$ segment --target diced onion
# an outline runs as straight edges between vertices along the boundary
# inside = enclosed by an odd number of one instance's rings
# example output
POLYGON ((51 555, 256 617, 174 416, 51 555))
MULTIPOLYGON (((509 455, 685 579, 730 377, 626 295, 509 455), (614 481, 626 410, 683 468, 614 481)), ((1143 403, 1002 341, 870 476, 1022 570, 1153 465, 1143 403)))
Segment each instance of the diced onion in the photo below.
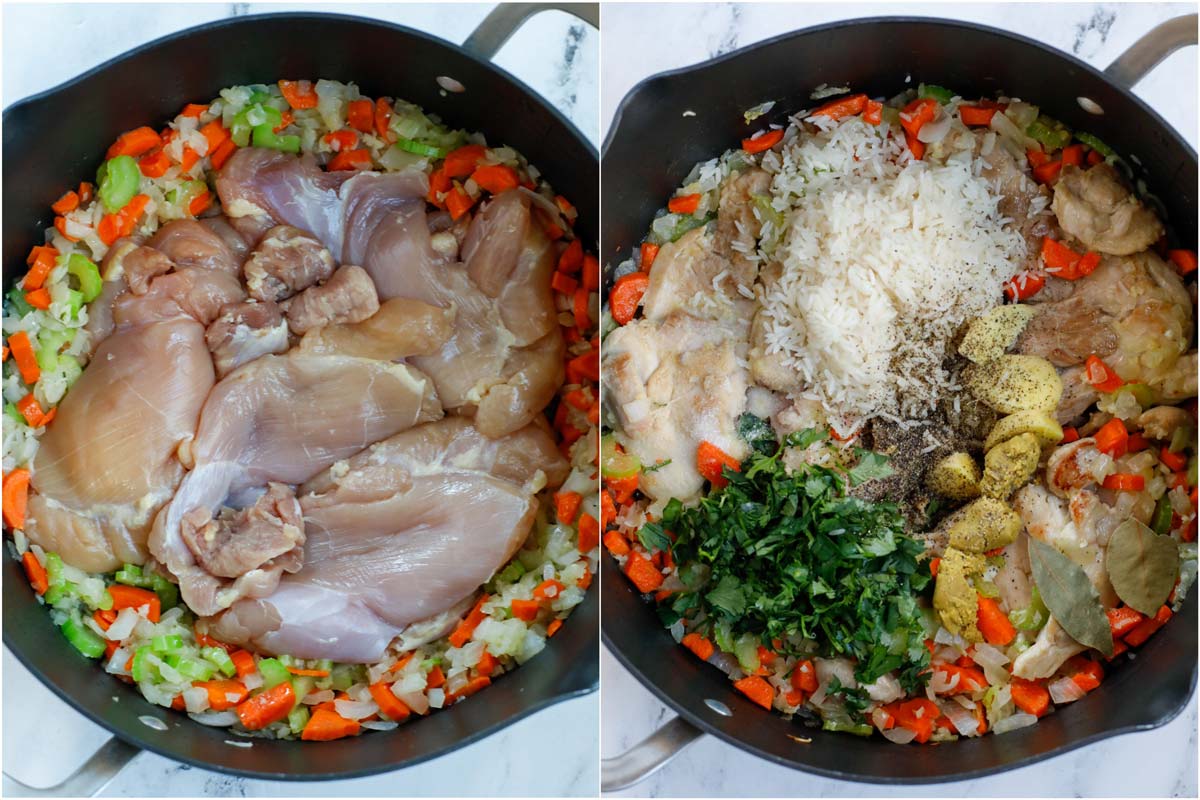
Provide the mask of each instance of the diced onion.
POLYGON ((335 700, 335 708, 338 714, 346 719, 355 720, 359 720, 372 715, 378 712, 379 708, 375 702, 371 701, 335 700))
POLYGON ((210 707, 208 693, 206 689, 202 687, 193 687, 182 692, 182 696, 188 713, 200 713, 206 710, 210 707))
POLYGON ((939 707, 960 735, 970 737, 978 735, 978 722, 970 711, 953 701, 938 701, 939 707))
POLYGON ((445 698, 445 691, 437 687, 437 689, 433 689, 428 692, 428 702, 430 707, 439 709, 444 706, 445 698))
POLYGON ((1049 684, 1048 688, 1052 700, 1057 704, 1069 703, 1082 698, 1087 693, 1070 677, 1063 677, 1049 684))
POLYGON ((952 118, 943 111, 939 111, 939 117, 936 119, 921 126, 917 136, 918 140, 924 143, 935 143, 942 140, 950 130, 952 122, 952 118))
POLYGON ((335 700, 336 694, 330 689, 311 692, 304 697, 301 702, 306 705, 314 705, 335 700))
POLYGON ((393 689, 393 693, 415 713, 423 715, 428 712, 430 705, 429 698, 425 695, 424 691, 416 691, 397 693, 393 689))
POLYGON ((262 687, 264 683, 263 676, 257 671, 247 675, 241 679, 243 684, 247 690, 252 691, 262 687))
POLYGON ((140 619, 137 611, 131 608, 125 608, 120 610, 115 621, 110 626, 104 635, 109 641, 123 641, 132 634, 140 619))
POLYGON ((192 713, 188 715, 194 721, 204 725, 215 727, 228 727, 238 722, 239 718, 235 712, 231 710, 224 711, 209 711, 201 713, 192 713))
POLYGON ((992 727, 992 732, 996 734, 1002 734, 1014 730, 1036 724, 1038 718, 1031 714, 1020 712, 1004 719, 997 721, 992 727))
POLYGON ((915 731, 897 726, 890 729, 880 731, 883 737, 892 742, 898 744, 907 744, 913 741, 916 735, 915 731))
POLYGON ((372 720, 362 722, 361 725, 364 729, 379 731, 390 731, 399 726, 397 722, 386 720, 372 720))

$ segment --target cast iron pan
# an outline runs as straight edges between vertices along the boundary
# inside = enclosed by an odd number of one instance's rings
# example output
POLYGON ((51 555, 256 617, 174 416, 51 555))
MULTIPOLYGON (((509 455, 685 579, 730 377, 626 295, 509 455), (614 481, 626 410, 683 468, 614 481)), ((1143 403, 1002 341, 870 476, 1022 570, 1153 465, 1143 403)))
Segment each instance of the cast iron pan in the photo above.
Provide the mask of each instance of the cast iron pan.
MULTIPOLYGON (((848 86, 872 96, 893 96, 906 86, 904 77, 948 86, 965 96, 993 96, 999 89, 1034 103, 1071 127, 1092 132, 1121 153, 1145 166, 1145 182, 1164 201, 1177 246, 1196 247, 1197 163, 1195 151, 1128 87, 1174 49, 1197 40, 1195 14, 1157 28, 1105 72, 1032 40, 992 28, 937 19, 879 18, 842 22, 783 35, 713 61, 648 78, 623 98, 603 149, 602 249, 609 273, 643 237, 657 209, 698 161, 710 159, 770 122, 785 122, 787 114, 815 105, 808 95, 818 85, 848 86), (746 126, 742 113, 768 99, 778 101, 771 114, 746 126), (1102 116, 1086 112, 1077 98, 1088 98, 1104 109, 1102 116), (669 147, 647 148, 647 141, 671 143, 669 147)), ((900 747, 881 739, 812 731, 758 707, 734 692, 723 673, 702 663, 674 643, 652 609, 606 557, 602 569, 603 640, 620 662, 680 717, 625 755, 604 762, 602 788, 613 791, 643 779, 704 731, 779 764, 838 779, 898 784, 928 783, 976 777, 1032 763, 1103 738, 1167 723, 1185 707, 1196 681, 1197 605, 1194 591, 1180 614, 1138 652, 1136 663, 1116 667, 1098 691, 1024 730, 933 747, 900 747), (705 701, 712 699, 732 713, 722 714, 705 701), (789 735, 811 737, 811 744, 797 743, 789 735)))
MULTIPOLYGON (((51 223, 49 207, 66 187, 93 178, 107 147, 120 132, 144 124, 156 125, 176 114, 185 102, 211 99, 223 86, 317 76, 356 82, 367 95, 402 97, 438 114, 455 127, 483 131, 491 142, 516 146, 579 208, 579 232, 585 242, 597 241, 598 170, 596 149, 557 111, 488 59, 534 9, 523 4, 499 8, 462 47, 401 26, 356 17, 303 13, 241 17, 192 28, 145 45, 53 90, 17 103, 3 113, 3 252, 6 288, 24 269, 24 258, 42 227, 51 223), (463 94, 442 92, 436 77, 451 76, 467 87, 463 94)), ((19 566, 7 556, 3 560, 3 642, 48 688, 124 742, 111 741, 75 783, 55 787, 55 795, 90 793, 141 748, 202 768, 263 779, 314 780, 357 777, 414 764, 468 744, 552 703, 593 691, 598 684, 598 601, 593 592, 544 652, 470 701, 388 733, 319 744, 256 740, 250 749, 228 745, 229 733, 195 724, 184 715, 149 704, 132 688, 103 674, 68 644, 33 596, 19 566), (166 721, 170 731, 157 732, 138 720, 144 714, 166 721)), ((591 22, 596 23, 596 7, 576 6, 591 22)))

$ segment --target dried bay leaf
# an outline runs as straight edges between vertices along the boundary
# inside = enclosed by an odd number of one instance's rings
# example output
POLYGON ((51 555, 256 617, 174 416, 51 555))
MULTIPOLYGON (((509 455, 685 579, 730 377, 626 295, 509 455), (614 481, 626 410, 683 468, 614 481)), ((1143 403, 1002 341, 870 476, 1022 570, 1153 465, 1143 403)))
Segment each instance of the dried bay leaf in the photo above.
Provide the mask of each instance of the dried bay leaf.
POLYGON ((1171 537, 1156 534, 1147 526, 1134 519, 1128 519, 1115 529, 1107 546, 1106 565, 1115 592, 1128 606, 1148 615, 1154 615, 1167 599, 1179 575, 1180 563, 1178 545, 1171 537))
POLYGON ((1096 591, 1082 568, 1054 547, 1030 536, 1028 550, 1035 583, 1046 607, 1067 633, 1079 643, 1098 650, 1107 656, 1112 654, 1114 647, 1110 626, 1096 591))

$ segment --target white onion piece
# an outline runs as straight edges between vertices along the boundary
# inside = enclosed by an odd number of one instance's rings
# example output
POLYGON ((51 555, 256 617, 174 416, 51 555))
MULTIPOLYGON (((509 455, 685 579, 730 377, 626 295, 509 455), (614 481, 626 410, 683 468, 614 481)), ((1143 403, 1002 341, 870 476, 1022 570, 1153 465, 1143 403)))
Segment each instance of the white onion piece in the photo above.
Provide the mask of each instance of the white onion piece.
POLYGON ((1048 687, 1051 698, 1056 704, 1068 703, 1080 699, 1085 696, 1086 692, 1070 677, 1063 677, 1051 683, 1048 687))
POLYGON ((713 665, 732 678, 741 678, 744 674, 736 657, 729 653, 715 649, 714 652, 707 660, 709 664, 713 665))
POLYGON ((971 712, 955 702, 942 700, 938 702, 938 706, 960 735, 968 737, 978 735, 978 722, 971 712))
POLYGON ((427 697, 429 706, 433 708, 439 709, 443 707, 445 702, 445 694, 444 690, 439 688, 429 690, 427 697))
POLYGON ((445 688, 450 694, 457 694, 459 690, 465 687, 469 681, 468 673, 465 669, 454 675, 447 677, 445 688))
POLYGON ((430 705, 429 700, 423 690, 400 693, 392 692, 415 713, 421 715, 425 714, 429 711, 430 705))
POLYGON ((935 119, 922 125, 918 132, 917 136, 918 140, 924 143, 935 143, 942 140, 950 130, 952 122, 952 118, 941 109, 939 108, 938 115, 935 119))
POLYGON ((984 157, 988 156, 994 151, 997 138, 996 132, 989 130, 982 138, 980 150, 980 155, 984 157))
POLYGON ((250 691, 260 688, 264 685, 264 679, 260 672, 256 671, 245 676, 241 679, 244 686, 250 691))
POLYGON ((124 668, 133 654, 131 650, 122 647, 115 650, 105 668, 106 672, 113 674, 127 675, 130 673, 124 668))
POLYGON ((399 726, 395 721, 378 720, 363 721, 360 726, 365 729, 379 731, 387 731, 392 730, 399 726))
POLYGON ((368 702, 372 700, 368 685, 357 683, 348 688, 346 691, 347 696, 352 700, 360 702, 368 702))
POLYGON ((330 689, 311 692, 304 697, 301 702, 306 705, 314 705, 335 700, 336 694, 330 689))
POLYGON ((182 696, 185 704, 186 710, 190 713, 199 713, 205 711, 210 707, 207 689, 200 687, 193 687, 182 692, 182 696))
POLYGON ((975 646, 973 658, 978 665, 983 668, 987 680, 990 685, 999 685, 1009 683, 1010 675, 1004 667, 1009 663, 1009 659, 1001 650, 985 643, 980 643, 975 646))
POLYGON ((131 608, 124 608, 118 614, 116 619, 104 634, 107 639, 111 641, 122 641, 127 638, 132 634, 140 619, 137 611, 131 608))
POLYGON ((888 719, 890 715, 881 707, 876 707, 871 714, 871 721, 874 726, 881 731, 885 730, 888 719))
POLYGON ((996 722, 992 727, 993 734, 1002 734, 1014 730, 1036 724, 1038 718, 1031 714, 1021 712, 996 722))
POLYGON ((368 702, 349 700, 335 700, 335 708, 338 714, 346 719, 355 720, 363 719, 377 713, 379 709, 377 704, 372 701, 368 702))
POLYGON ((200 713, 193 713, 188 716, 193 720, 204 725, 216 727, 227 727, 237 723, 239 719, 236 713, 230 709, 225 711, 211 711, 200 713))
POLYGON ((938 670, 934 669, 929 681, 928 686, 935 694, 942 694, 952 690, 957 686, 960 680, 960 675, 957 671, 952 674, 945 670, 938 670))
POLYGON ((915 731, 897 726, 890 729, 881 731, 882 736, 893 743, 900 744, 907 744, 913 741, 916 735, 915 731))

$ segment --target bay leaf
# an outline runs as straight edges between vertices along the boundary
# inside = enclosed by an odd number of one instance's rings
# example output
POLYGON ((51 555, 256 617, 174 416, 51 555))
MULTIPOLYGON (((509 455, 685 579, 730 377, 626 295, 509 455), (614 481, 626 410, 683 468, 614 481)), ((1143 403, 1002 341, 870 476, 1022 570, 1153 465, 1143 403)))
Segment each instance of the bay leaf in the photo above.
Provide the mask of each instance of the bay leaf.
POLYGON ((1109 578, 1117 594, 1128 606, 1148 615, 1154 615, 1167 599, 1179 575, 1180 563, 1178 544, 1168 536, 1156 534, 1153 530, 1135 519, 1129 519, 1117 527, 1112 534, 1107 548, 1106 563, 1109 578))
POLYGON ((1051 614, 1071 637, 1081 644, 1098 650, 1107 656, 1112 654, 1114 646, 1110 626, 1096 591, 1083 569, 1052 546, 1030 536, 1028 543, 1028 549, 1034 580, 1043 601, 1051 614))

